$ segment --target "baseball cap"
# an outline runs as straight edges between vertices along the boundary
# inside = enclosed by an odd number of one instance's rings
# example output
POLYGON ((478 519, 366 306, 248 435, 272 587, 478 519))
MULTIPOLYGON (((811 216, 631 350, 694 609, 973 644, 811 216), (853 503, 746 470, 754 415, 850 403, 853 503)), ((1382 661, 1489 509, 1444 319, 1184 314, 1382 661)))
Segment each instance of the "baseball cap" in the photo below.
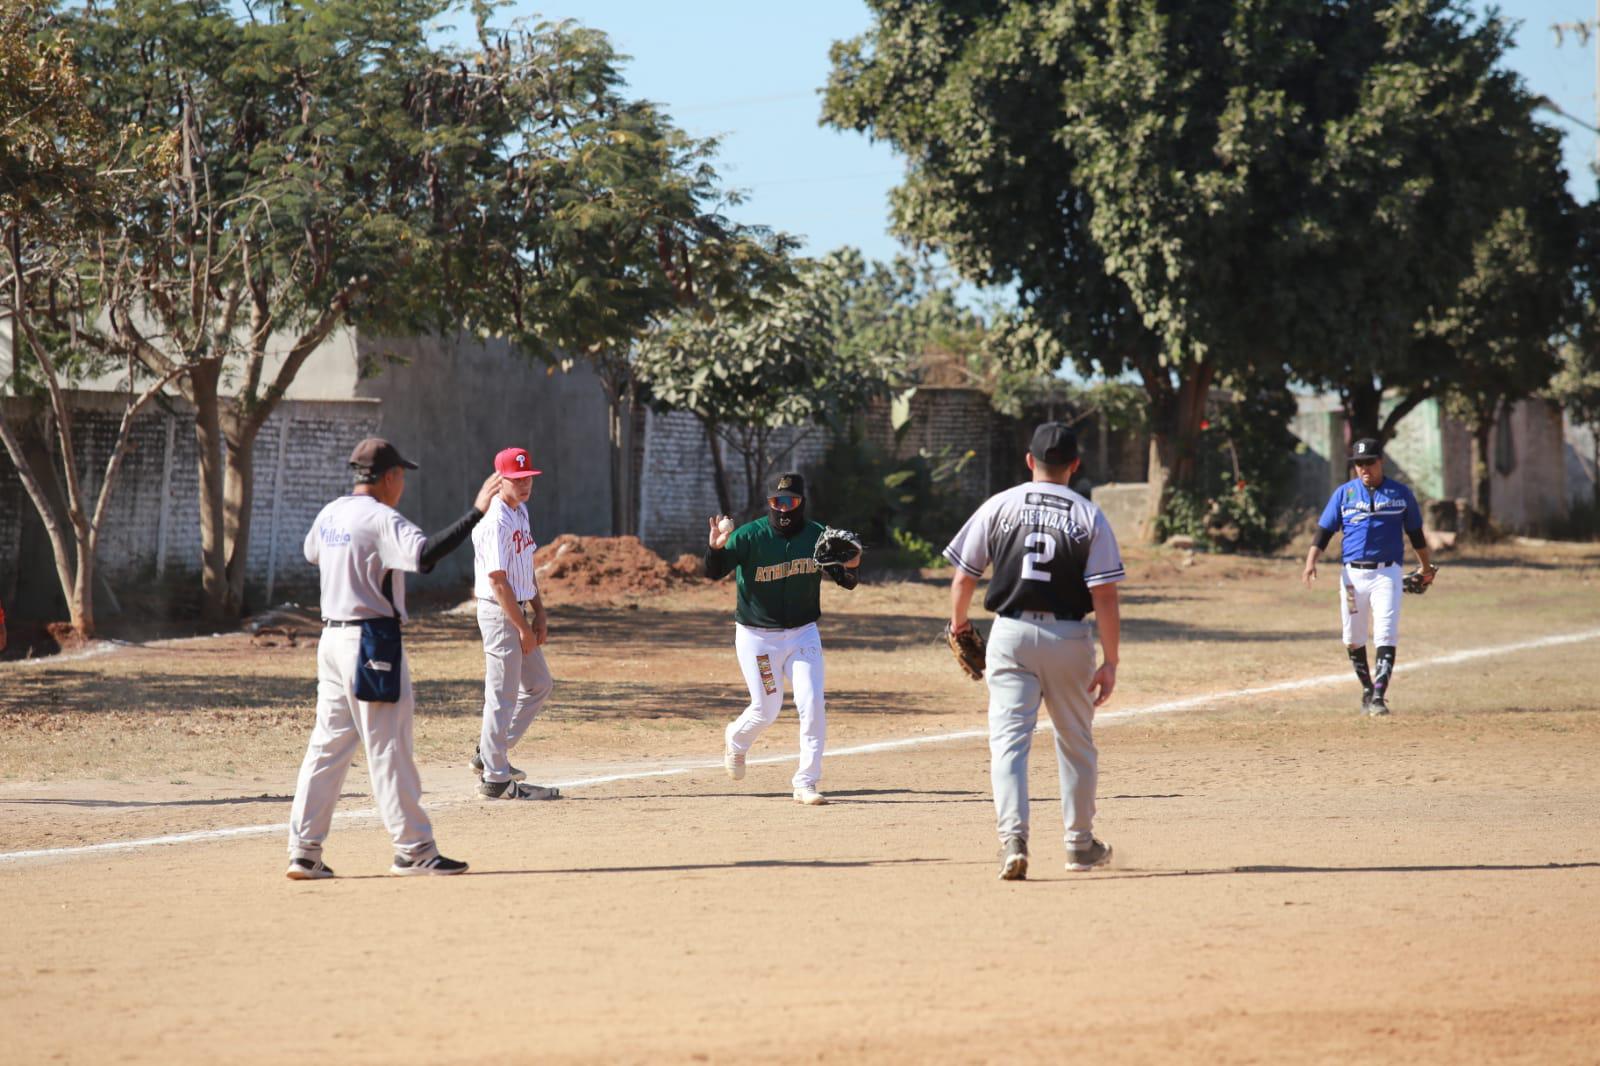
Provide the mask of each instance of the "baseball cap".
POLYGON ((509 447, 497 453, 494 463, 496 472, 507 479, 519 479, 528 478, 541 474, 542 471, 532 468, 530 457, 526 450, 518 447, 509 447))
POLYGON ((350 454, 348 465, 365 476, 375 478, 397 466, 412 470, 419 469, 418 464, 403 457, 393 444, 382 438, 370 437, 359 442, 350 454))
POLYGON ((772 491, 769 495, 790 494, 804 498, 805 494, 804 480, 802 475, 797 472, 787 472, 779 476, 772 491))
POLYGON ((1030 445, 1029 450, 1034 459, 1052 466, 1065 466, 1077 459, 1079 454, 1076 436, 1070 428, 1060 422, 1044 422, 1035 429, 1030 445))
POLYGON ((1352 443, 1350 453, 1348 457, 1349 461, 1382 459, 1382 445, 1377 439, 1369 438, 1361 438, 1352 443))

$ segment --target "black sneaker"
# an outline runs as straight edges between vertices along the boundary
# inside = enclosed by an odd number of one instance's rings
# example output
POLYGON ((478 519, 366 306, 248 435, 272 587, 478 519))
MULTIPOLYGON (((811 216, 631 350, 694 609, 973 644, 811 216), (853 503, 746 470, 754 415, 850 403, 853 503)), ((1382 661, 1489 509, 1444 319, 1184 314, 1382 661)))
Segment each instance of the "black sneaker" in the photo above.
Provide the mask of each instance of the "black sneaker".
POLYGON ((1390 709, 1383 697, 1375 695, 1367 705, 1366 709, 1366 713, 1371 716, 1386 716, 1391 713, 1390 709))
POLYGON ((1361 705, 1361 713, 1364 715, 1371 713, 1371 705, 1375 695, 1371 689, 1364 690, 1361 705))
POLYGON ((292 880, 312 880, 334 878, 335 872, 319 859, 292 858, 286 871, 286 877, 292 880))
POLYGON ((1087 871, 1108 863, 1113 855, 1111 846, 1095 838, 1087 848, 1071 850, 1065 868, 1070 871, 1087 871))
POLYGON ((407 876, 436 875, 451 875, 460 874, 468 870, 468 863, 450 859, 437 854, 427 859, 412 861, 399 856, 395 857, 389 872, 394 875, 407 876))
MULTIPOLYGON (((469 761, 470 768, 474 771, 481 781, 484 774, 484 765, 481 755, 481 748, 475 748, 474 754, 469 761)), ((526 772, 513 766, 509 768, 511 779, 517 781, 526 781, 526 772)))
POLYGON ((552 800, 561 798, 559 788, 524 783, 512 780, 503 782, 482 782, 476 787, 480 798, 494 800, 552 800))
POLYGON ((1000 861, 999 880, 1025 880, 1028 864, 1028 853, 1026 840, 1019 836, 1007 837, 1000 850, 1000 861))

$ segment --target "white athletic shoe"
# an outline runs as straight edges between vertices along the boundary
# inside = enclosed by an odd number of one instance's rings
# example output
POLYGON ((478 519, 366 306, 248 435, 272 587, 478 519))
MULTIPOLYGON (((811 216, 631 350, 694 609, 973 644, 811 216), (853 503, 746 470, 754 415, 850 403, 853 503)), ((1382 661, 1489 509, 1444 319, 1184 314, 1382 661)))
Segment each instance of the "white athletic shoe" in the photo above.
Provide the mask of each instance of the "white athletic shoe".
POLYGON ((793 795, 795 802, 809 806, 828 805, 828 799, 813 786, 807 785, 795 788, 793 795))
POLYGON ((739 781, 745 777, 746 767, 746 753, 738 751, 730 747, 725 750, 724 759, 724 767, 727 774, 732 780, 739 781))

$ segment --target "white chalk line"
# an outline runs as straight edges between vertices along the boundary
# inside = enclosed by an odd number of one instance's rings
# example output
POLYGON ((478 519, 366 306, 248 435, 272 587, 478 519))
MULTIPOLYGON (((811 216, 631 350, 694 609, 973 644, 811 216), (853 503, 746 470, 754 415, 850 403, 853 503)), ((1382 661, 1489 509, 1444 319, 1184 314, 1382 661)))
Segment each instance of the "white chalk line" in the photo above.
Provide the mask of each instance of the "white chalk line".
MULTIPOLYGON (((288 822, 195 831, 154 837, 57 848, 37 849, 0 853, 0 864, 40 858, 59 858, 287 832, 288 822)), ((1187 710, 1229 700, 1288 692, 1348 682, 1349 674, 1341 672, 1284 682, 1182 698, 1127 709, 1096 713, 1096 725, 1187 710)), ((1600 628, 1492 646, 1468 649, 1407 663, 1402 660, 1395 669, 1415 670, 1462 663, 1477 659, 1585 642, 1600 638, 1600 628)), ((698 770, 722 768, 720 758, 553 782, 554 786, 568 790, 603 784, 685 775, 698 770)), ((874 742, 827 750, 828 758, 855 756, 988 737, 988 729, 976 729, 874 742)), ((333 816, 340 821, 373 819, 379 815, 375 808, 338 812, 333 816)), ((799 756, 792 754, 747 759, 748 765, 767 765, 794 762, 799 756)), ((429 805, 431 811, 476 802, 472 800, 446 800, 429 805)))

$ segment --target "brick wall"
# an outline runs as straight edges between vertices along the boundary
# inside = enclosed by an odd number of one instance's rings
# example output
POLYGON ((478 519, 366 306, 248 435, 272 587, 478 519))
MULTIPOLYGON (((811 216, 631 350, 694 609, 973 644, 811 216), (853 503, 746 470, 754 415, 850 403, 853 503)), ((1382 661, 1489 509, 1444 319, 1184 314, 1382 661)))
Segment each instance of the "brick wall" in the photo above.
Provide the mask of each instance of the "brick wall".
MULTIPOLYGON (((253 460, 255 479, 247 579, 252 604, 281 599, 315 589, 316 575, 301 555, 301 539, 322 505, 349 488, 348 453, 354 442, 377 431, 380 406, 372 401, 290 401, 283 403, 261 430, 253 460)), ((156 586, 197 585, 200 547, 198 452, 188 412, 153 409, 140 416, 132 430, 132 449, 120 470, 100 540, 98 568, 113 593, 147 597, 156 586)), ((8 456, 0 448, 0 595, 24 617, 60 617, 64 609, 44 530, 8 456)), ((120 398, 106 393, 79 393, 75 398, 75 430, 83 482, 92 499, 114 442, 121 415, 120 398)), ((26 408, 16 400, 6 400, 8 417, 21 418, 26 408)), ((102 588, 97 590, 101 612, 110 609, 102 588)))

